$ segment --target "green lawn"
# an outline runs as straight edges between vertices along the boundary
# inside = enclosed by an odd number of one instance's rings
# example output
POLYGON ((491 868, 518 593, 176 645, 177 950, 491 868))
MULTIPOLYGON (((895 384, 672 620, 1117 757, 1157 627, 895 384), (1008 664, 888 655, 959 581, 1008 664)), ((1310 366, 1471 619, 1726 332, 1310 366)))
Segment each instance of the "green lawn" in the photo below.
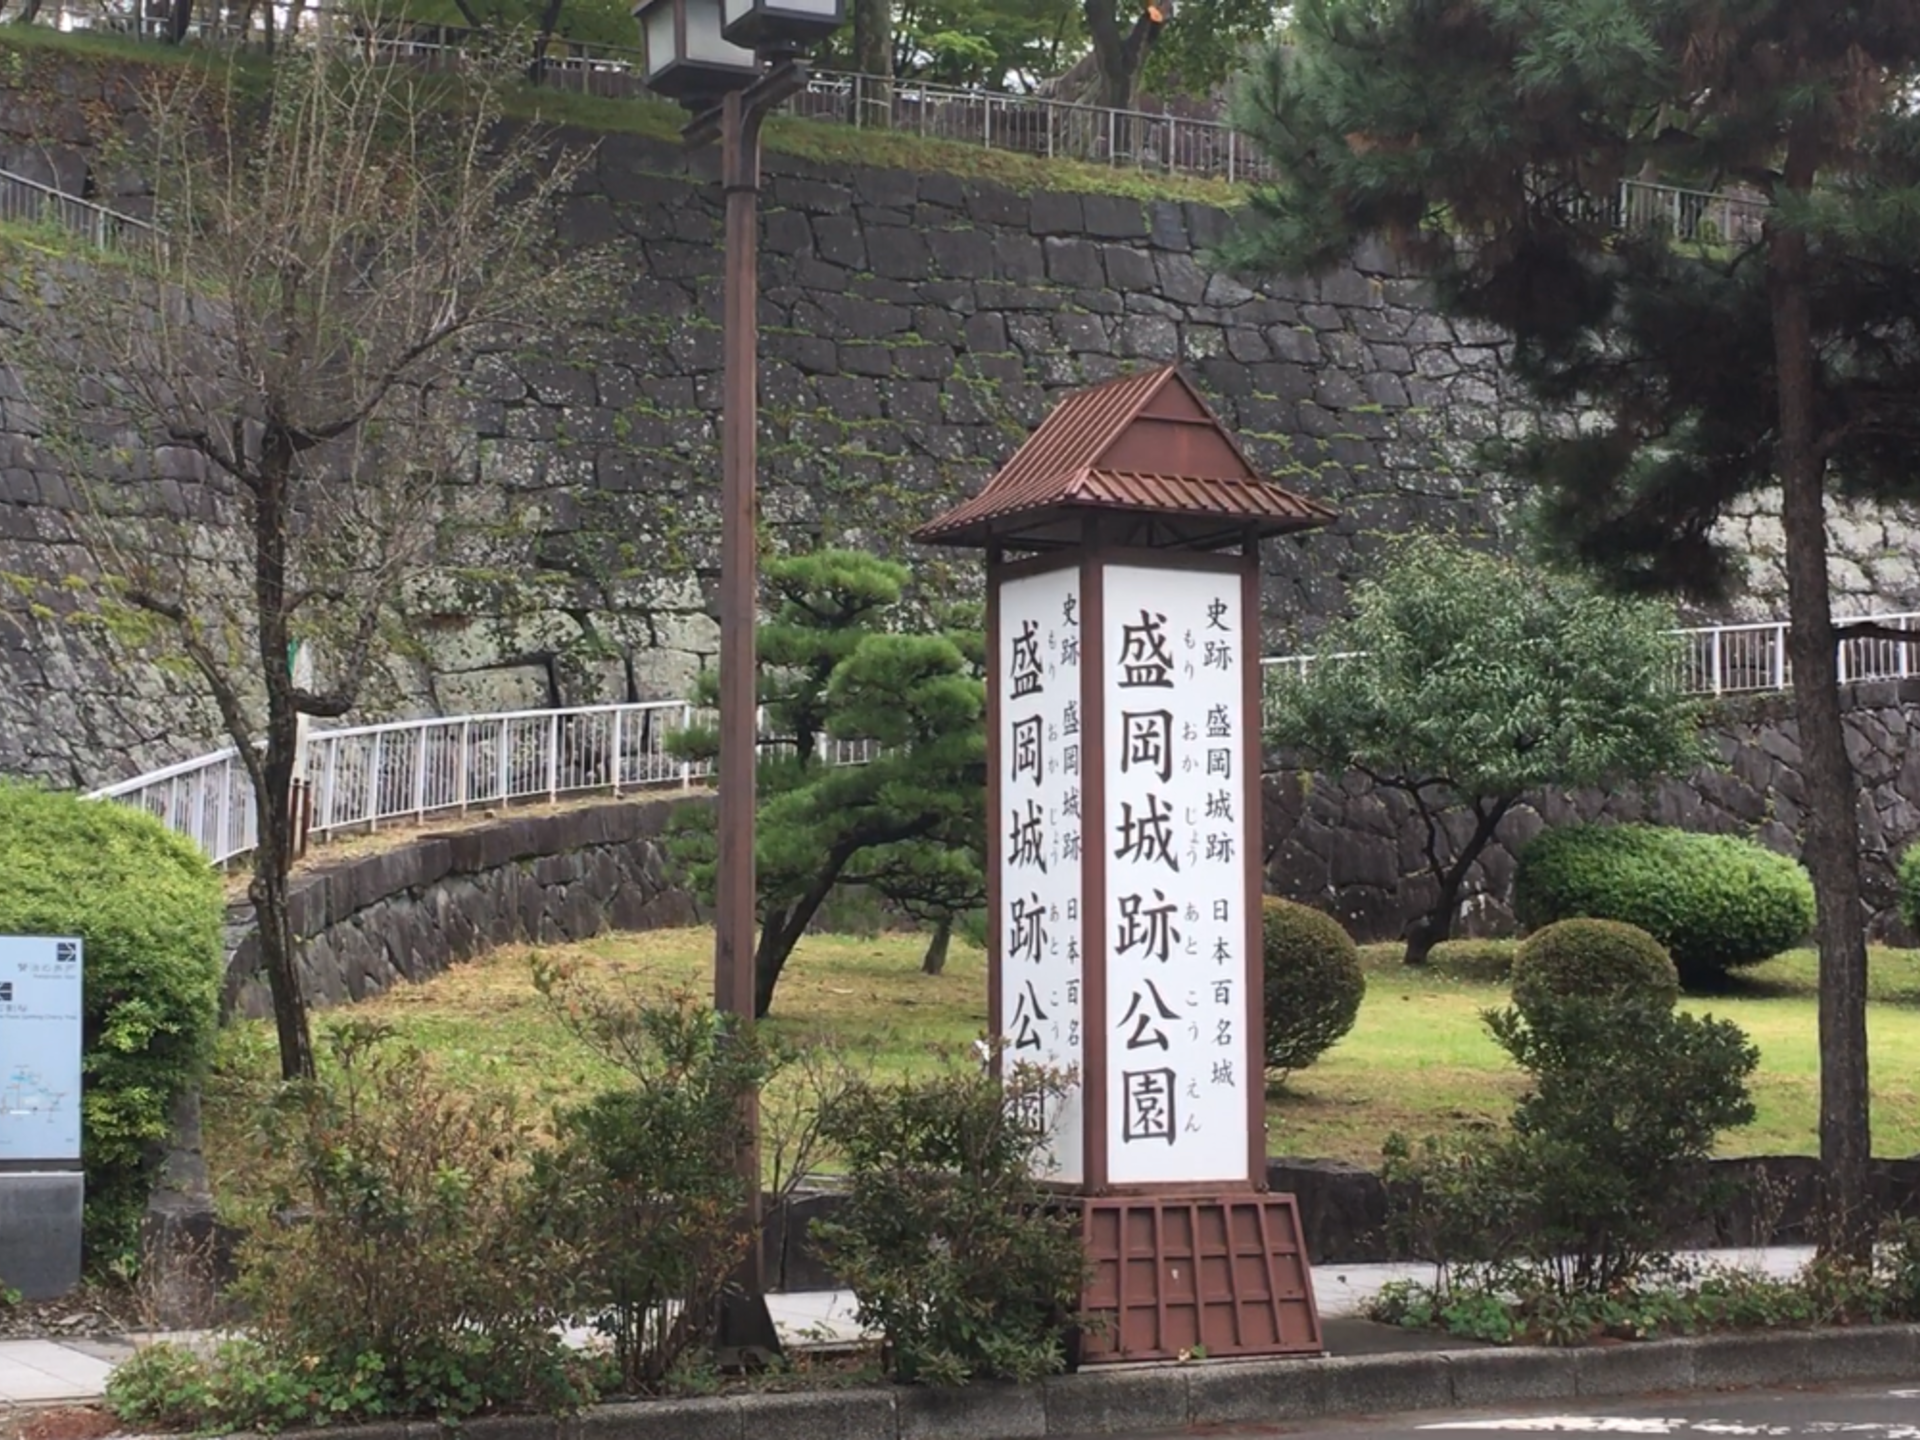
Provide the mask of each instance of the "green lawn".
MULTIPOLYGON (((1483 1029, 1479 1012, 1506 1001, 1502 987, 1409 970, 1399 963, 1399 946, 1369 946, 1362 949, 1370 986, 1355 1030, 1312 1068, 1295 1076, 1273 1105, 1272 1151, 1370 1161, 1378 1157, 1380 1138, 1396 1127, 1418 1135, 1464 1122, 1501 1120, 1520 1082, 1483 1029)), ((1817 1152, 1818 1076, 1814 954, 1795 950, 1743 973, 1725 995, 1684 998, 1685 1008, 1730 1019, 1747 1031, 1762 1052, 1753 1088, 1759 1114, 1754 1124, 1724 1138, 1726 1154, 1817 1152)), ((1920 1053, 1920 952, 1877 949, 1872 952, 1870 1029, 1875 1153, 1902 1156, 1920 1151, 1920 1104, 1913 1087, 1913 1057, 1920 1053)))
MULTIPOLYGON (((1416 1135, 1505 1117, 1519 1080, 1480 1026, 1480 1011, 1505 1001, 1501 987, 1400 966, 1395 945, 1362 949, 1370 984, 1357 1026, 1342 1043, 1272 1096, 1271 1152, 1375 1162, 1384 1136, 1397 1128, 1416 1135)), ((918 936, 852 937, 810 937, 791 961, 776 998, 776 1028, 787 1036, 823 1040, 850 1062, 894 1074, 922 1071, 964 1051, 986 1023, 984 956, 958 941, 942 977, 920 975, 918 936)), ((539 1108, 614 1080, 614 1074, 579 1044, 532 985, 528 951, 514 948, 346 1010, 316 1016, 320 1031, 346 1017, 377 1020, 432 1052, 456 1081, 509 1088, 539 1108)), ((1761 1048, 1756 1123, 1725 1138, 1726 1154, 1815 1152, 1818 1091, 1813 955, 1797 950, 1746 972, 1730 994, 1682 1002, 1741 1024, 1761 1048)), ((1875 1153, 1898 1156, 1920 1152, 1920 1102, 1912 1084, 1913 1056, 1920 1054, 1920 951, 1875 950, 1870 990, 1875 1153)), ((208 1149, 219 1189, 243 1192, 254 1165, 246 1135, 247 1115, 275 1074, 271 1028, 257 1021, 231 1027, 223 1036, 220 1072, 208 1092, 208 1149)), ((689 929, 607 937, 545 953, 579 960, 600 981, 646 994, 707 993, 712 932, 689 929)))

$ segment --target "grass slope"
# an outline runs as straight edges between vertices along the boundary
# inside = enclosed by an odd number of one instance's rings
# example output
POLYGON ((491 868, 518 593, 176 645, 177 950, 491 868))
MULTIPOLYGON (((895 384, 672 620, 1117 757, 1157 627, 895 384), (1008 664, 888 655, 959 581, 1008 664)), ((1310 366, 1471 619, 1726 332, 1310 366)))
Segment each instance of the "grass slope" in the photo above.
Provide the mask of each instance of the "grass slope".
MULTIPOLYGON (((1506 1000, 1502 986, 1402 967, 1397 945, 1363 949, 1370 985, 1355 1031, 1270 1100, 1270 1151, 1374 1164, 1386 1135, 1397 1128, 1415 1135, 1502 1121, 1521 1082, 1485 1033, 1479 1013, 1506 1000)), ((952 1054, 955 1064, 986 1025, 985 961, 981 952, 956 941, 945 975, 919 974, 920 937, 815 936, 803 942, 781 983, 773 1026, 792 1038, 824 1041, 851 1062, 889 1075, 924 1072, 952 1054)), ((509 950, 317 1020, 321 1029, 346 1019, 375 1021, 427 1048, 461 1083, 509 1088, 538 1109, 613 1082, 618 1077, 576 1042, 532 984, 527 951, 509 950)), ((1753 969, 1731 994, 1682 1002, 1740 1023, 1761 1048, 1756 1123, 1725 1138, 1725 1154, 1816 1152, 1818 1077, 1814 955, 1797 950, 1753 969)), ((1873 952, 1870 1017, 1876 1154, 1905 1155, 1920 1151, 1920 1102, 1912 1083, 1912 1056, 1920 1051, 1920 951, 1873 952)), ((225 1031, 219 1073, 208 1093, 208 1150, 219 1192, 234 1197, 248 1191, 250 1107, 270 1090, 275 1068, 271 1026, 249 1021, 225 1031)), ((642 994, 708 994, 712 932, 688 929, 606 937, 546 953, 577 960, 604 983, 642 994)))
MULTIPOLYGON (((1025 194, 1038 190, 1111 194, 1232 206, 1241 192, 1224 181, 1035 156, 900 133, 855 128, 834 123, 775 116, 764 130, 764 149, 828 165, 902 169, 918 173, 948 173, 991 182, 1025 194)), ((236 67, 243 87, 258 86, 266 72, 266 60, 258 53, 164 46, 110 34, 57 31, 43 25, 0 25, 0 70, 11 88, 32 89, 43 76, 24 62, 31 56, 131 70, 186 64, 236 67)), ((676 143, 687 115, 667 101, 602 97, 521 84, 503 96, 508 112, 518 118, 602 134, 632 134, 676 143)))

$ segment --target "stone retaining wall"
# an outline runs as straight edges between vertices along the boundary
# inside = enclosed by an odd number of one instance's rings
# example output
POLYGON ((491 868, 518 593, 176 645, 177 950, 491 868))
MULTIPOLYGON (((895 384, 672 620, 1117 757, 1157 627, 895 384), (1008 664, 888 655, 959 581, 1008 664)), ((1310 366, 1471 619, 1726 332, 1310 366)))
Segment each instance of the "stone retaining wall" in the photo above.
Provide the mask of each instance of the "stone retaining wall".
MULTIPOLYGON (((293 925, 304 942, 302 973, 309 1004, 324 1006, 363 1000, 403 980, 420 981, 490 949, 511 943, 558 944, 592 937, 611 929, 645 930, 690 924, 698 918, 692 896, 669 881, 662 839, 669 812, 686 798, 613 799, 545 815, 516 817, 419 838, 378 853, 319 865, 294 877, 292 900, 293 925)), ((254 1018, 272 1015, 265 977, 259 972, 250 905, 229 912, 230 952, 223 1007, 228 1015, 254 1018)))
MULTIPOLYGON (((1502 369, 1498 336, 1433 314, 1425 286, 1375 251, 1324 277, 1281 276, 1249 285, 1210 270, 1205 254, 1233 220, 1228 210, 1190 200, 1061 190, 1026 193, 970 176, 817 162, 769 149, 761 206, 760 463, 765 525, 777 547, 840 543, 905 557, 936 594, 978 587, 978 557, 910 548, 905 533, 980 486, 1067 390, 1149 362, 1182 361, 1262 468, 1342 512, 1333 529, 1266 547, 1263 639, 1275 651, 1296 648, 1344 610, 1351 581, 1374 565, 1386 536, 1441 528, 1506 545, 1514 510, 1478 447, 1529 425, 1529 408, 1502 369)), ((495 557, 503 569, 542 571, 545 610, 492 617, 458 605, 410 617, 425 658, 381 709, 440 713, 678 696, 717 650, 711 586, 716 571, 722 200, 712 156, 639 135, 574 133, 563 143, 596 147, 564 214, 569 243, 606 247, 627 288, 604 316, 548 353, 499 354, 475 378, 479 478, 518 495, 542 537, 536 556, 495 557)), ((0 769, 102 784, 211 747, 212 726, 189 718, 159 678, 110 672, 72 646, 72 627, 41 624, 0 600, 0 769)), ((123 67, 48 52, 18 51, 13 85, 0 89, 0 162, 137 211, 140 178, 104 161, 100 138, 125 124, 136 92, 123 67)), ((74 494, 37 439, 21 381, 0 364, 0 572, 58 586, 76 562, 62 539, 74 494)), ((1920 597, 1905 520, 1877 512, 1833 529, 1843 609, 1903 608, 1920 597)), ((1733 531, 1755 556, 1756 594, 1776 589, 1775 536, 1757 512, 1733 531)), ((162 451, 149 474, 193 504, 206 499, 193 456, 162 451)), ((19 314, 0 300, 0 356, 19 314)))

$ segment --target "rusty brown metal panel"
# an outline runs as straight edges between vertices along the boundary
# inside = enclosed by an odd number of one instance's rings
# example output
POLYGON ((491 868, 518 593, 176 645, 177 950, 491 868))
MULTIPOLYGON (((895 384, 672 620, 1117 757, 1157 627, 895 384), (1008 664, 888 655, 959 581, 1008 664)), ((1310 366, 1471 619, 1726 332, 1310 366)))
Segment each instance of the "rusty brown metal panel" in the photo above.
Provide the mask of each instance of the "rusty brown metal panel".
POLYGON ((1168 514, 1257 518, 1269 534, 1327 524, 1335 513, 1258 475, 1236 440, 1177 367, 1166 366, 1123 377, 1068 395, 980 493, 915 532, 917 540, 983 546, 996 536, 1020 542, 1029 531, 1057 525, 1061 511, 1092 507, 1129 509, 1168 514))
POLYGON ((1083 1294, 1083 1312, 1094 1320, 1083 1336, 1082 1363, 1188 1358, 1201 1346, 1210 1358, 1320 1354, 1323 1345, 1296 1205, 1290 1195, 1189 1195, 1181 1197, 1082 1200, 1082 1231, 1093 1272, 1083 1294))

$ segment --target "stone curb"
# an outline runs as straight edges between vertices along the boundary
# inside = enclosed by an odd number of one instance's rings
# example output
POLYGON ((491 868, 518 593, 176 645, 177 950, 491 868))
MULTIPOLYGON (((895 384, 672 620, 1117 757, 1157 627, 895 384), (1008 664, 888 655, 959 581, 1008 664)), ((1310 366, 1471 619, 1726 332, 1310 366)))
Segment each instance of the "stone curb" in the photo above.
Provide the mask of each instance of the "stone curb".
MULTIPOLYGON (((836 1440, 1019 1440, 1285 1422, 1580 1399, 1615 1399, 1646 1394, 1920 1377, 1920 1324, 1866 1328, 1721 1335, 1575 1349, 1517 1347, 1292 1360, 1215 1361, 1184 1365, 1097 1368, 1027 1386, 983 1385, 941 1390, 900 1387, 799 1392, 604 1405, 574 1417, 502 1417, 471 1421, 461 1431, 472 1440, 836 1440)), ((447 1432, 431 1421, 307 1432, 331 1440, 443 1440, 447 1432)))

